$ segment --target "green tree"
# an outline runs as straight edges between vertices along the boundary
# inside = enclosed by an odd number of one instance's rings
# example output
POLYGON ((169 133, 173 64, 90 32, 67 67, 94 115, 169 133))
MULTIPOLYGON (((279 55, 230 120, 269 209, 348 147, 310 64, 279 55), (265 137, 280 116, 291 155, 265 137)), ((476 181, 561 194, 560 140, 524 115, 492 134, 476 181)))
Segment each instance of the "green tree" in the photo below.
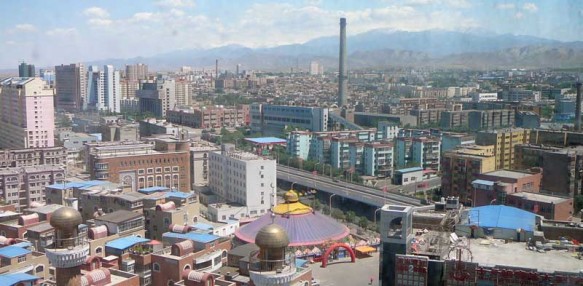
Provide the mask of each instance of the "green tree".
POLYGON ((363 228, 367 228, 369 223, 369 220, 365 217, 364 216, 359 218, 358 225, 363 228))
POLYGON ((327 215, 330 214, 330 208, 328 206, 324 205, 322 209, 322 213, 327 215))
POLYGON ((355 212, 353 211, 348 211, 346 214, 346 221, 350 223, 354 223, 356 221, 356 217, 357 217, 355 212))
POLYGON ((332 215, 331 216, 336 219, 340 220, 344 220, 345 219, 345 215, 344 214, 341 210, 337 209, 333 209, 332 211, 332 215))
POLYGON ((320 201, 318 199, 314 198, 314 202, 313 206, 314 210, 319 211, 322 209, 322 205, 320 201))

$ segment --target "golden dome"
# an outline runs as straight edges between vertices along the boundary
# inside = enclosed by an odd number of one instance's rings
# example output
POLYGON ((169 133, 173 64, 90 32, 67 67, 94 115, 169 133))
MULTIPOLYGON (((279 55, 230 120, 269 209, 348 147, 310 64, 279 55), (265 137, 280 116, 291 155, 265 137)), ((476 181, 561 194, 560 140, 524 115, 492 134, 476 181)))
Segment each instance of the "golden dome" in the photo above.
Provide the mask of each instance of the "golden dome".
POLYGON ((78 225, 82 223, 82 217, 79 211, 73 208, 69 207, 62 207, 57 210, 53 212, 50 218, 50 225, 57 229, 70 231, 75 229, 78 225))
POLYGON ((286 203, 294 203, 299 201, 299 198, 297 193, 293 190, 289 190, 289 191, 285 193, 284 198, 286 203))
POLYGON ((280 226, 276 224, 270 224, 261 228, 258 232, 255 238, 255 243, 258 247, 263 248, 273 249, 280 248, 284 248, 288 246, 290 242, 286 231, 280 226))

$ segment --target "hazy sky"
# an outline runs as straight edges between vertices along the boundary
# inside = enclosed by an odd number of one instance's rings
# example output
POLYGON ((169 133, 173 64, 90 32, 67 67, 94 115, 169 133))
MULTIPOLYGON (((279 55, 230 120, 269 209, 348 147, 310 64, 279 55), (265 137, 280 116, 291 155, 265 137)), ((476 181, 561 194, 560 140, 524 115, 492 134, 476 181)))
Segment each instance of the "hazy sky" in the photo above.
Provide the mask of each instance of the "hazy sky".
POLYGON ((197 48, 209 48, 229 44, 239 44, 251 47, 261 47, 303 42, 321 36, 336 35, 338 31, 338 17, 347 17, 349 35, 379 28, 412 31, 435 29, 466 31, 471 30, 529 35, 565 41, 583 40, 583 0, 474 1, 470 0, 373 0, 335 1, 301 0, 297 1, 177 0, 144 1, 128 0, 90 1, 66 0, 45 0, 13 1, 3 1, 0 26, 0 68, 15 68, 21 60, 41 66, 110 58, 127 58, 152 55, 180 49, 197 48))

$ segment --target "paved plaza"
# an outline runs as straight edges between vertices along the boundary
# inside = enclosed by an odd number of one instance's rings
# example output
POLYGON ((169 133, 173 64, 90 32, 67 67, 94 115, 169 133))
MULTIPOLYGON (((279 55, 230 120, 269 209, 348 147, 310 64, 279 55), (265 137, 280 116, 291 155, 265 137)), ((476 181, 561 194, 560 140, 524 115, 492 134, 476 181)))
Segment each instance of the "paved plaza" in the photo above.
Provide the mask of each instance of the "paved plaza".
POLYGON ((310 266, 313 272, 313 277, 323 286, 352 286, 369 285, 370 277, 374 277, 374 281, 373 285, 378 285, 379 265, 379 253, 372 253, 372 257, 357 259, 355 263, 351 263, 349 258, 345 258, 335 261, 330 262, 326 268, 321 268, 321 263, 315 263, 310 266))

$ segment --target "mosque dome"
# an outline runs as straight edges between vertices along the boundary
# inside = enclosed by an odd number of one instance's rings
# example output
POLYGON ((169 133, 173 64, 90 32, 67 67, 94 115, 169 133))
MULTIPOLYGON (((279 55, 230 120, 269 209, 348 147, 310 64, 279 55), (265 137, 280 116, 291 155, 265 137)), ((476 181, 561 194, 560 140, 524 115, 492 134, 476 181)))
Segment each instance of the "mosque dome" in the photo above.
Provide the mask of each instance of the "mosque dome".
POLYGON ((69 207, 62 207, 57 210, 53 212, 50 218, 50 225, 56 229, 65 230, 71 230, 75 229, 78 225, 82 223, 82 217, 79 211, 73 208, 69 207))
POLYGON ((299 201, 299 199, 298 194, 294 191, 293 190, 289 190, 289 191, 285 193, 284 198, 286 203, 294 203, 299 201))
POLYGON ((257 233, 255 237, 255 243, 258 247, 263 248, 268 248, 272 249, 277 248, 284 248, 288 246, 290 242, 287 233, 284 228, 276 224, 272 223, 261 228, 257 233))

